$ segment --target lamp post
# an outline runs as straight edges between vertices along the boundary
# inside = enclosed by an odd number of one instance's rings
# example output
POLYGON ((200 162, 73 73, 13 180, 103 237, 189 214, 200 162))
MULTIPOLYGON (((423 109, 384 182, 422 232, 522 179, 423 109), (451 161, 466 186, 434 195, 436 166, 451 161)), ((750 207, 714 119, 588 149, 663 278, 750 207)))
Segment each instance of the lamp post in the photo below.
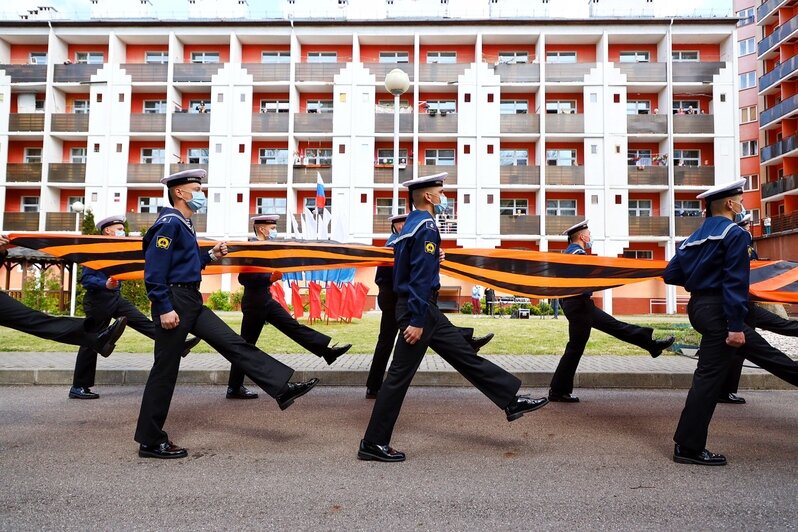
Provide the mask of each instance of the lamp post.
MULTIPOLYGON (((78 267, 77 263, 73 263, 70 277, 71 285, 70 310, 70 316, 75 316, 76 304, 76 291, 77 271, 78 267)), ((76 218, 75 229, 76 232, 80 232, 80 214, 86 210, 86 206, 80 201, 73 202, 70 207, 75 214, 76 218)))
POLYGON ((410 85, 408 74, 399 68, 395 68, 386 74, 384 85, 387 91, 394 95, 394 114, 393 177, 392 215, 395 216, 399 214, 398 206, 399 200, 399 133, 400 116, 399 114, 400 102, 400 96, 408 90, 410 85))

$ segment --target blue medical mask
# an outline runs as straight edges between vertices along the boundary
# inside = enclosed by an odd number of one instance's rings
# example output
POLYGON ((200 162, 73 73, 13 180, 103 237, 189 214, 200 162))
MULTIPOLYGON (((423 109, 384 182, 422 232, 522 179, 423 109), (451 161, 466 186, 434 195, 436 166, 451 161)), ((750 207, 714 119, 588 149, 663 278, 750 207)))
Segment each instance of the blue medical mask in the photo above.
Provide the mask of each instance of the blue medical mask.
POLYGON ((203 192, 201 191, 192 191, 192 198, 186 202, 188 207, 194 212, 201 210, 202 208, 206 206, 207 200, 203 192))
POLYGON ((119 230, 115 231, 115 236, 119 237, 123 237, 126 236, 125 231, 123 230, 119 230))
POLYGON ((434 205, 434 210, 435 214, 444 214, 448 207, 448 200, 442 192, 439 196, 440 202, 434 205))
POLYGON ((275 229, 270 229, 268 233, 267 239, 270 240, 274 240, 277 238, 278 234, 277 230, 275 229))
POLYGON ((747 214, 747 211, 742 203, 743 202, 733 202, 740 205, 741 210, 739 213, 735 213, 734 216, 734 222, 736 223, 740 223, 747 214))
POLYGON ((592 241, 589 241, 584 244, 585 245, 585 249, 588 250, 592 249, 592 241))

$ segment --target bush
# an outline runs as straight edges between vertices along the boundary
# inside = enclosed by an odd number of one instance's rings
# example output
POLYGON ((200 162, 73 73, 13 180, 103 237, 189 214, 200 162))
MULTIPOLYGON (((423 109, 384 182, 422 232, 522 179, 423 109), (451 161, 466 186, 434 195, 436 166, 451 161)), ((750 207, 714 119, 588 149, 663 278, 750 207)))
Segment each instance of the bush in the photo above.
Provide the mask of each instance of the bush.
POLYGON ((22 303, 33 309, 52 314, 60 312, 59 305, 62 289, 61 283, 57 276, 52 272, 48 271, 44 271, 37 277, 28 278, 23 285, 22 303))
POLYGON ((232 306, 230 303, 230 293, 222 290, 218 290, 218 291, 211 293, 208 299, 207 305, 211 310, 224 311, 228 311, 232 310, 232 306))
POLYGON ((143 280, 122 281, 121 296, 139 309, 144 315, 149 317, 151 313, 151 306, 150 301, 147 295, 145 284, 143 280))
POLYGON ((232 292, 229 299, 230 305, 232 310, 240 310, 243 296, 243 288, 239 288, 236 292, 232 292))
POLYGON ((471 302, 467 302, 461 305, 460 312, 463 314, 471 314, 473 309, 472 303, 471 302))

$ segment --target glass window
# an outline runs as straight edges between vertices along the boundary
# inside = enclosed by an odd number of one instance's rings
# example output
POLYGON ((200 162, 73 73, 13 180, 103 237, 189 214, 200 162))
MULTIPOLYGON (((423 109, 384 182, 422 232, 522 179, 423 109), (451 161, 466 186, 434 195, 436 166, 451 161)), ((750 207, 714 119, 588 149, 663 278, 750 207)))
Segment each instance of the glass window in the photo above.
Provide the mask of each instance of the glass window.
POLYGON ((698 100, 674 100, 672 103, 674 113, 681 114, 692 114, 699 109, 699 104, 698 100))
POLYGON ((500 64, 519 64, 528 63, 528 52, 524 51, 500 51, 498 56, 498 60, 500 64))
POLYGON ((165 149, 161 148, 141 148, 141 164, 164 164, 165 158, 165 149))
POLYGON ((20 212, 39 212, 39 204, 40 198, 37 196, 22 196, 20 199, 20 212))
POLYGON ((43 99, 38 99, 38 97, 35 101, 34 106, 34 110, 37 112, 44 112, 45 104, 45 100, 43 99))
POLYGON ((577 151, 574 149, 555 149, 553 150, 547 150, 546 153, 547 165, 552 166, 575 166, 577 158, 577 151))
POLYGON ((758 154, 758 140, 749 140, 741 142, 741 156, 744 157, 754 156, 758 154))
POLYGON ((289 113, 289 100, 260 100, 260 113, 289 113))
POLYGON ((700 59, 700 55, 698 51, 672 51, 672 60, 675 62, 698 62, 700 59))
POLYGON ((528 213, 528 199, 504 199, 500 201, 500 215, 506 216, 527 215, 528 213))
POLYGON ((527 114, 528 112, 529 104, 528 100, 501 100, 500 105, 500 114, 527 114))
POLYGON ((190 100, 188 112, 191 113, 201 113, 199 112, 209 113, 212 107, 212 103, 210 99, 206 100, 190 100))
MULTIPOLYGON (((303 208, 308 209, 311 213, 315 213, 316 209, 316 205, 315 196, 311 197, 303 198, 303 208)), ((325 207, 328 211, 332 212, 332 199, 330 196, 326 196, 325 201, 325 207)))
POLYGON ((755 48, 756 45, 754 36, 750 38, 746 39, 738 42, 739 56, 742 56, 754 53, 756 51, 755 48))
POLYGON ((648 260, 653 260, 653 252, 650 250, 625 250, 623 253, 623 258, 643 259, 648 260))
POLYGON ((191 63, 207 64, 220 63, 220 56, 219 52, 192 52, 190 58, 191 56, 191 63))
POLYGON ((650 217, 652 214, 652 200, 634 200, 630 199, 628 203, 628 210, 629 216, 640 217, 650 217))
POLYGON ((547 200, 546 205, 546 214, 550 216, 576 216, 577 212, 577 200, 566 200, 547 200))
MULTIPOLYGON (((392 198, 375 198, 375 216, 378 218, 383 218, 390 217, 393 213, 392 209, 393 205, 392 198)), ((398 214, 403 214, 407 213, 406 206, 406 198, 399 198, 398 203, 398 214)))
POLYGON ((85 200, 84 196, 69 196, 67 197, 66 206, 70 206, 77 202, 84 203, 85 205, 85 200))
POLYGON ((455 149, 427 149, 425 152, 425 165, 454 166, 455 164, 455 149))
POLYGON ((285 214, 286 210, 287 202, 286 198, 257 197, 256 200, 256 214, 260 215, 263 214, 285 214))
POLYGON ((575 100, 554 100, 552 101, 547 101, 545 105, 546 113, 549 114, 572 114, 576 113, 577 106, 575 100))
POLYGON ((737 26, 739 27, 755 23, 755 14, 754 7, 750 7, 737 12, 738 20, 737 26))
POLYGON ((740 90, 756 87, 756 71, 750 71, 739 75, 739 86, 740 90))
POLYGON ((690 166, 697 167, 701 165, 700 150, 674 149, 674 162, 675 166, 690 166))
POLYGON ((164 205, 164 199, 162 196, 154 197, 146 197, 140 196, 138 199, 138 213, 156 213, 160 212, 164 205))
POLYGON ((29 64, 45 65, 47 64, 48 56, 46 52, 30 52, 29 57, 29 64))
POLYGON ((453 64, 457 62, 457 52, 427 52, 427 64, 438 63, 453 64))
MULTIPOLYGON (((394 100, 392 99, 390 100, 378 100, 375 110, 378 113, 393 113, 394 107, 394 100)), ((404 100, 400 100, 400 105, 399 109, 400 113, 408 113, 412 112, 412 108, 410 102, 404 100)))
POLYGON ((289 160, 288 157, 288 148, 260 148, 259 153, 259 164, 266 165, 287 165, 289 160))
POLYGON ((83 147, 74 148, 73 146, 70 151, 70 162, 78 164, 85 164, 87 159, 87 148, 83 147))
POLYGON ((630 63, 649 62, 650 53, 646 51, 622 51, 619 55, 619 59, 621 63, 630 63))
POLYGON ((426 100, 426 106, 427 112, 438 112, 442 114, 451 113, 456 113, 456 100, 426 100))
POLYGON ((187 151, 188 164, 208 164, 209 160, 209 148, 189 148, 187 151))
POLYGON ((757 120, 757 106, 756 105, 752 106, 745 107, 740 109, 741 113, 741 117, 740 119, 741 123, 746 123, 753 122, 757 120))
POLYGON ((546 52, 546 63, 577 63, 577 53, 574 51, 558 51, 554 52, 546 52))
POLYGON ((650 114, 651 110, 651 102, 648 100, 628 100, 626 105, 627 111, 627 115, 650 114))
POLYGON ((149 51, 145 53, 144 63, 149 64, 166 64, 168 61, 168 52, 164 51, 149 51))
POLYGON ((409 52, 380 52, 379 57, 379 63, 397 64, 400 63, 409 63, 409 52))
POLYGON ((267 63, 271 64, 276 63, 290 63, 290 51, 266 51, 261 53, 261 63, 265 64, 267 63))
POLYGON ((143 113, 150 114, 165 114, 167 109, 167 104, 166 100, 145 100, 143 103, 143 113))
POLYGON ((308 52, 307 57, 307 63, 337 63, 337 52, 308 52))
POLYGON ((627 149, 627 162, 629 166, 648 166, 652 165, 652 149, 627 149))
POLYGON ((308 113, 333 113, 333 100, 308 100, 306 108, 308 113))
POLYGON ((528 149, 502 149, 500 152, 500 166, 528 166, 529 156, 528 149))
POLYGON ((674 200, 674 214, 677 216, 700 216, 702 211, 700 200, 674 200))
POLYGON ((305 165, 326 166, 331 166, 332 162, 332 149, 328 148, 307 148, 305 151, 305 165))
POLYGON ((78 114, 85 114, 89 113, 89 100, 73 100, 72 104, 73 108, 73 113, 78 114))
POLYGON ((744 188, 745 191, 755 191, 760 189, 759 180, 759 175, 754 174, 752 175, 743 176, 746 181, 744 188))
MULTIPOLYGON (((393 165, 393 149, 379 149, 378 152, 377 165, 393 165)), ((399 167, 406 167, 407 163, 408 153, 408 149, 399 149, 399 167)))
POLYGON ((42 163, 42 148, 24 148, 24 163, 42 163))
POLYGON ((76 52, 75 56, 76 60, 75 62, 81 64, 104 64, 104 52, 76 52))

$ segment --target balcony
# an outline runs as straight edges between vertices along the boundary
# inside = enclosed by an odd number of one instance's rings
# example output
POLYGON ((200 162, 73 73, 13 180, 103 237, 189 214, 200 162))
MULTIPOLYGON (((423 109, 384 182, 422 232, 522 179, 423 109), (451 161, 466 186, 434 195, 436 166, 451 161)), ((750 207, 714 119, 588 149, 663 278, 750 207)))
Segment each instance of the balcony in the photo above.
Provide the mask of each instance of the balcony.
POLYGON ((760 115, 759 127, 764 127, 769 124, 792 115, 798 110, 798 94, 794 94, 771 107, 763 111, 760 115))
POLYGON ((586 75, 589 74, 592 68, 596 67, 596 63, 549 63, 545 65, 546 78, 546 82, 583 82, 586 75))
POLYGON ((270 63, 266 64, 256 63, 246 63, 241 66, 253 77, 253 82, 283 82, 288 83, 290 76, 290 64, 284 63, 270 63))
POLYGON ((514 185, 539 186, 540 182, 540 166, 500 166, 500 185, 514 185))
POLYGON ((585 220, 585 216, 559 215, 561 216, 553 215, 546 215, 546 226, 545 235, 561 235, 563 232, 577 223, 585 220))
POLYGON ((164 175, 164 164, 128 164, 127 177, 127 184, 135 183, 160 184, 160 180, 164 175))
POLYGON ((714 134, 714 115, 688 114, 680 115, 678 114, 673 116, 673 120, 674 134, 714 134))
POLYGON ((547 185, 583 186, 585 184, 584 177, 584 167, 580 166, 547 166, 545 172, 547 185))
POLYGON ((767 52, 776 47, 783 41, 792 37, 798 30, 798 16, 794 16, 783 24, 775 28, 773 32, 759 41, 757 46, 758 56, 760 57, 766 54, 767 52))
POLYGON ((771 14, 782 5, 786 3, 789 0, 768 0, 761 3, 760 7, 757 7, 756 14, 756 18, 758 21, 762 21, 771 14))
POLYGON ((715 171, 714 166, 677 166, 674 168, 675 184, 677 186, 708 187, 715 185, 715 171))
POLYGON ((631 135, 640 134, 667 134, 667 115, 638 114, 627 115, 627 133, 631 135))
POLYGON ((332 177, 332 170, 330 166, 305 166, 299 167, 295 166, 293 170, 293 184, 317 184, 317 176, 319 173, 326 184, 331 183, 332 177))
POLYGON ((17 65, 5 64, 0 66, 0 70, 3 70, 11 79, 11 83, 42 83, 46 82, 47 74, 47 65, 17 65))
POLYGON ((166 114, 160 113, 134 113, 130 115, 130 131, 140 133, 164 133, 166 129, 166 114))
POLYGON ((49 163, 48 182, 53 183, 85 183, 85 177, 86 163, 49 163))
POLYGON ((458 119, 456 113, 423 113, 419 115, 419 133, 457 133, 458 129, 458 119))
POLYGON ((192 216, 191 219, 194 228, 196 232, 207 232, 207 213, 197 213, 192 216))
POLYGON ((629 165, 627 173, 629 186, 668 186, 668 174, 666 166, 637 166, 629 165))
POLYGON ((296 113, 294 116, 294 131, 298 133, 332 133, 333 127, 333 113, 296 113))
POLYGON ((210 131, 210 113, 176 113, 172 115, 172 132, 206 133, 210 131))
POLYGON ((772 222, 771 225, 772 232, 776 233, 798 229, 798 213, 790 213, 792 214, 780 215, 771 217, 772 222))
POLYGON ((420 82, 432 82, 453 83, 458 81, 460 75, 462 75, 469 64, 463 63, 448 64, 444 63, 433 63, 429 64, 425 63, 420 65, 420 82))
MULTIPOLYGON (((392 164, 387 164, 385 165, 375 165, 374 174, 374 184, 393 184, 393 168, 392 164)), ((406 165, 402 166, 400 161, 399 176, 399 183, 412 179, 412 159, 406 165)))
POLYGON ((131 232, 136 232, 140 231, 143 235, 148 228, 152 226, 158 217, 158 213, 136 213, 130 212, 125 214, 128 226, 131 232))
POLYGON ((493 66, 494 73, 500 77, 502 83, 535 83, 540 82, 540 65, 536 63, 504 63, 493 66))
POLYGON ((786 176, 771 182, 763 183, 761 189, 761 196, 763 200, 778 195, 793 191, 798 189, 798 180, 794 174, 792 175, 786 176))
POLYGON ((51 130, 54 132, 87 132, 89 123, 89 114, 85 113, 57 113, 52 115, 51 126, 51 130))
MULTIPOLYGON (((281 233, 286 233, 288 225, 288 218, 285 213, 281 213, 279 219, 277 223, 277 231, 281 233)), ((249 213, 249 230, 254 233, 254 224, 251 219, 251 218, 262 215, 261 213, 249 213)), ((265 213, 268 214, 273 214, 271 213, 265 213)))
POLYGON ((628 83, 637 82, 659 82, 664 83, 666 80, 666 63, 658 63, 640 62, 638 63, 615 63, 614 66, 619 69, 621 73, 625 75, 628 83))
POLYGON ((13 182, 17 183, 22 182, 40 182, 42 178, 42 163, 8 163, 6 166, 7 170, 6 175, 6 181, 10 183, 13 182))
POLYGON ((785 155, 798 149, 798 134, 794 134, 775 143, 764 147, 760 151, 760 159, 763 164, 775 158, 785 155))
POLYGON ((316 82, 333 83, 335 75, 339 74, 342 69, 346 67, 346 63, 298 63, 296 66, 295 78, 296 82, 316 82))
POLYGON ((759 84, 758 89, 760 93, 766 92, 772 87, 784 79, 794 80, 796 76, 796 71, 798 71, 798 56, 791 56, 770 71, 766 73, 759 78, 759 84))
POLYGON ((39 212, 4 212, 3 230, 4 232, 15 231, 38 231, 39 227, 39 212))
MULTIPOLYGON (((375 113, 375 133, 393 133, 394 127, 394 113, 375 113)), ((413 133, 413 115, 410 113, 404 113, 400 112, 399 117, 399 129, 400 133, 413 133)))
POLYGON ((726 66, 726 62, 673 62, 673 82, 683 82, 712 83, 714 75, 719 74, 720 70, 726 66))
POLYGON ((669 236, 669 218, 666 216, 629 216, 629 236, 669 236))
POLYGON ((536 114, 502 114, 500 117, 500 134, 539 134, 540 130, 540 117, 536 114))
POLYGON ((287 133, 289 128, 289 113, 253 113, 251 127, 253 133, 287 133))
POLYGON ((174 65, 174 71, 173 76, 174 82, 208 82, 212 81, 212 77, 222 68, 223 64, 219 63, 178 63, 174 65))
POLYGON ((208 171, 209 166, 208 164, 194 163, 175 163, 169 165, 169 175, 188 170, 201 169, 208 171))
POLYGON ((64 64, 60 65, 54 65, 54 82, 72 83, 89 82, 91 78, 103 65, 97 64, 64 64))
POLYGON ((500 215, 500 233, 503 235, 540 235, 540 216, 536 215, 500 215))
POLYGON ((701 216, 675 216, 675 236, 680 237, 685 237, 690 235, 698 229, 706 219, 701 216))
POLYGON ((547 114, 546 119, 546 133, 584 133, 584 114, 547 114))
POLYGON ((79 230, 79 224, 81 220, 78 217, 78 213, 74 212, 47 212, 45 215, 45 231, 75 231, 77 226, 79 230))
POLYGON ((9 117, 9 132, 43 132, 44 128, 44 113, 11 113, 9 117))
POLYGON ((420 164, 418 168, 418 176, 421 177, 428 176, 444 172, 448 173, 445 183, 446 187, 457 184, 458 171, 456 165, 422 165, 420 164))
POLYGON ((252 164, 250 171, 250 184, 277 184, 282 185, 287 184, 288 168, 288 164, 252 164))
POLYGON ((397 68, 405 72, 408 76, 410 81, 413 81, 414 71, 414 63, 365 63, 364 65, 375 77, 376 84, 382 86, 386 75, 393 69, 397 68))
POLYGON ((132 82, 155 83, 165 83, 168 78, 168 64, 155 64, 127 63, 121 65, 127 74, 131 76, 132 82))
POLYGON ((372 233, 377 234, 387 234, 391 233, 391 229, 392 223, 385 217, 379 217, 375 215, 372 222, 372 233))

